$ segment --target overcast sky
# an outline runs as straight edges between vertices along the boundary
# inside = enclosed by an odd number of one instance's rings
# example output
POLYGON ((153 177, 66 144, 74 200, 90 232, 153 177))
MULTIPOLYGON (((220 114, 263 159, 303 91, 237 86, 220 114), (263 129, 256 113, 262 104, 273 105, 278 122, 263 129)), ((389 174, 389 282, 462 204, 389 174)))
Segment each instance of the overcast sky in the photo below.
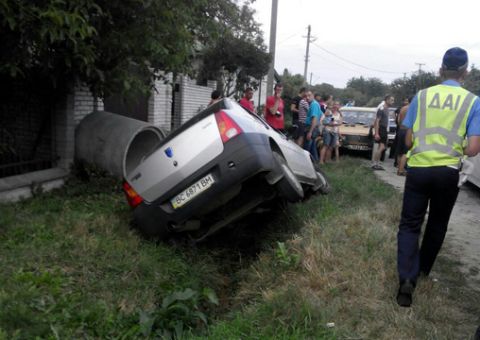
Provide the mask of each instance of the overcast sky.
MULTIPOLYGON (((480 27, 479 23, 480 1, 465 0, 445 1, 405 0, 401 1, 383 0, 333 0, 329 1, 311 0, 278 0, 278 9, 275 68, 281 74, 285 68, 295 74, 303 74, 306 45, 307 26, 311 25, 312 36, 317 39, 310 45, 310 57, 307 80, 312 76, 312 83, 329 83, 337 87, 344 87, 349 78, 362 76, 379 78, 388 83, 395 79, 419 70, 417 63, 423 63, 422 70, 429 71, 438 71, 443 54, 449 47, 458 46, 465 48, 469 54, 470 64, 480 65, 480 27)), ((268 47, 270 36, 270 20, 272 0, 256 0, 253 6, 256 10, 256 20, 262 24, 265 42, 268 47)))

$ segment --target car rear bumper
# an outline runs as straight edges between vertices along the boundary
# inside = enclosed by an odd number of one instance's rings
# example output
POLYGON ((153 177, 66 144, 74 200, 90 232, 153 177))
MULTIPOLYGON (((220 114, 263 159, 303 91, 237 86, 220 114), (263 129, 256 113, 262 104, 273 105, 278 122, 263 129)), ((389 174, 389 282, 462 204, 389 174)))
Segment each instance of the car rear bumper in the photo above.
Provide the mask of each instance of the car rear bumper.
POLYGON ((271 171, 274 167, 274 162, 268 137, 262 134, 243 133, 224 144, 224 152, 178 184, 153 202, 143 202, 135 208, 133 213, 135 222, 152 231, 156 228, 175 227, 181 225, 189 219, 199 219, 212 210, 225 204, 241 191, 241 183, 258 174, 271 171), (215 182, 210 187, 181 207, 174 209, 170 200, 187 188, 209 174, 213 176, 215 182))

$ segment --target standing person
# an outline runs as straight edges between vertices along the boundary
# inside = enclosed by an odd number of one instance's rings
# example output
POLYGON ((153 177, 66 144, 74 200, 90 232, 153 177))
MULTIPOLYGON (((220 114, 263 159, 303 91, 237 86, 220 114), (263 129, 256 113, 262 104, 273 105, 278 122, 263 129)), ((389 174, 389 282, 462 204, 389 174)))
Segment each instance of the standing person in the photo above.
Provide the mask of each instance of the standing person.
POLYGON ((327 94, 322 96, 319 102, 321 110, 324 114, 326 112, 327 108, 328 107, 333 105, 333 95, 329 94, 327 94))
POLYGON ((304 145, 306 130, 306 121, 308 112, 310 107, 305 90, 304 92, 303 90, 303 96, 299 102, 298 117, 297 126, 296 142, 299 146, 303 146, 304 145))
POLYGON ((410 147, 408 163, 409 168, 404 189, 403 204, 397 239, 398 243, 397 264, 400 285, 397 296, 397 302, 400 306, 409 307, 412 302, 412 296, 419 274, 429 275, 445 236, 450 216, 458 194, 460 160, 465 156, 473 157, 480 152, 480 99, 460 86, 467 74, 468 60, 467 52, 455 46, 444 53, 440 74, 444 80, 441 84, 419 91, 410 105, 403 123, 408 129, 406 135, 406 145, 410 147), (419 239, 421 228, 428 205, 429 212, 421 246, 419 250, 419 239), (464 148, 465 136, 468 136, 468 143, 464 148))
POLYGON ((299 119, 299 105, 301 100, 305 97, 306 89, 307 88, 304 87, 300 88, 299 92, 296 97, 294 97, 290 106, 290 110, 292 113, 292 125, 296 125, 299 119))
POLYGON ((265 119, 270 126, 276 129, 283 131, 284 129, 284 104, 283 100, 281 96, 283 89, 283 84, 277 83, 274 87, 274 95, 267 97, 265 109, 265 119))
POLYGON ((313 92, 309 90, 307 93, 307 99, 309 104, 309 108, 305 124, 306 126, 305 130, 306 130, 304 149, 310 152, 314 161, 318 161, 318 151, 315 142, 316 133, 315 130, 318 131, 318 125, 320 121, 320 118, 323 114, 320 108, 319 104, 314 98, 313 92))
POLYGON ((398 167, 397 171, 397 175, 402 176, 406 176, 406 172, 405 168, 406 164, 406 154, 408 151, 405 141, 407 129, 402 123, 406 115, 409 106, 410 100, 409 98, 404 98, 403 105, 399 112, 397 119, 397 123, 396 138, 397 141, 396 146, 396 150, 395 154, 398 167))
MULTIPOLYGON (((303 144, 304 130, 299 124, 300 118, 299 119, 300 102, 305 96, 306 89, 307 88, 303 87, 299 90, 298 96, 294 97, 290 106, 290 110, 292 113, 292 125, 295 129, 293 135, 293 139, 298 143, 299 143, 299 139, 303 144)), ((306 119, 303 119, 303 125, 305 120, 306 119)))
POLYGON ((217 90, 213 90, 211 94, 211 99, 208 105, 209 106, 221 100, 222 99, 221 94, 221 92, 217 90))
MULTIPOLYGON (((340 106, 340 102, 335 102, 330 113, 328 113, 329 109, 325 114, 325 118, 323 120, 324 129, 323 130, 323 145, 320 152, 320 164, 324 164, 328 157, 328 153, 330 153, 330 157, 333 150, 337 147, 339 131, 339 127, 342 122, 342 118, 339 110, 340 106)), ((339 155, 336 155, 336 162, 339 158, 339 155)))
POLYGON ((393 105, 394 101, 394 97, 390 95, 386 95, 384 100, 379 107, 374 124, 375 135, 375 142, 379 144, 379 146, 373 157, 373 162, 372 169, 377 170, 384 170, 384 168, 379 164, 382 154, 386 147, 388 140, 389 108, 393 105))
POLYGON ((239 104, 246 109, 254 113, 255 113, 254 101, 253 100, 253 92, 254 94, 253 88, 249 87, 247 87, 244 92, 244 96, 240 99, 239 104))

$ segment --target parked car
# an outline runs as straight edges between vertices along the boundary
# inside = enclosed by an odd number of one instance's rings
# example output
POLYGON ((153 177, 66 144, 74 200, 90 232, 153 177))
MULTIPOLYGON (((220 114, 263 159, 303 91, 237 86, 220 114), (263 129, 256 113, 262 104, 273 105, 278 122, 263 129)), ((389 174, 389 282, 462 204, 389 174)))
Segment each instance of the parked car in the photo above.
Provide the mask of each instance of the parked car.
MULTIPOLYGON (((343 124, 340 128, 340 133, 342 137, 341 147, 346 149, 364 151, 370 155, 374 146, 373 130, 372 129, 376 118, 377 108, 363 107, 342 107, 341 111, 343 115, 343 124)), ((396 131, 395 112, 395 108, 389 108, 389 122, 387 147, 390 147, 393 143, 396 131)))
POLYGON ((224 99, 202 111, 164 139, 152 153, 146 156, 124 181, 124 190, 133 209, 133 221, 144 234, 161 238, 167 238, 173 233, 195 230, 195 239, 200 240, 253 211, 266 202, 279 198, 292 202, 300 201, 306 194, 318 192, 326 193, 329 189, 328 182, 321 170, 313 164, 309 153, 301 148, 281 133, 272 128, 259 116, 246 110, 232 100, 224 99))
POLYGON ((343 107, 341 110, 343 117, 343 123, 339 129, 340 134, 342 137, 341 148, 352 150, 364 151, 370 154, 372 152, 374 140, 372 134, 372 129, 376 116, 377 108, 349 107, 343 107))

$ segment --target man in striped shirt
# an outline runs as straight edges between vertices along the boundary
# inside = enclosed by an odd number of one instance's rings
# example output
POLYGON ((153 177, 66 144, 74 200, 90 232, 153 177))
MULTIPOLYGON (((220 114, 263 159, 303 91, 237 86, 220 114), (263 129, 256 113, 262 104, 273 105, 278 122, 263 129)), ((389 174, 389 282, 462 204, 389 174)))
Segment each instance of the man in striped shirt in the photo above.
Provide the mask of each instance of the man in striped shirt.
POLYGON ((299 103, 298 110, 298 129, 296 142, 298 145, 303 147, 304 143, 304 139, 306 132, 305 128, 306 126, 305 124, 309 107, 309 102, 308 102, 306 92, 304 92, 302 98, 299 103))

